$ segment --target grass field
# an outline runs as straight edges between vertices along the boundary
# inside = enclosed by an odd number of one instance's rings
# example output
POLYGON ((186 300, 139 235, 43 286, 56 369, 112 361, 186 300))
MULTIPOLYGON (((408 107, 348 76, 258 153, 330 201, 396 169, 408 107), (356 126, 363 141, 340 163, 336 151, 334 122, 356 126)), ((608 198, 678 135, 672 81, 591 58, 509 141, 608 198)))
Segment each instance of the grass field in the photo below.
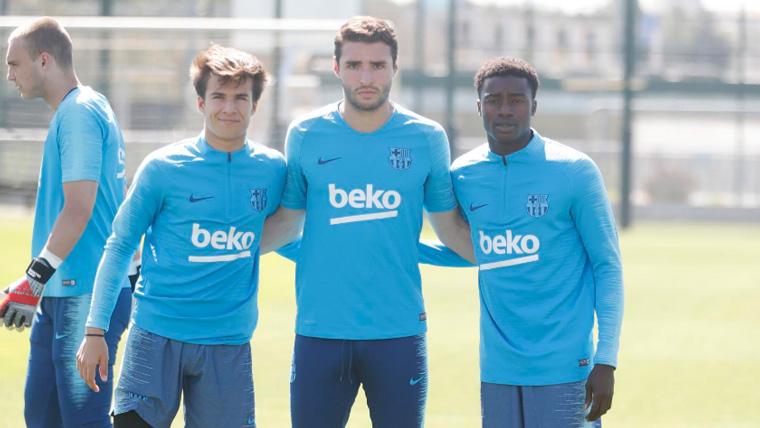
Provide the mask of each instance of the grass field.
MULTIPOLYGON (((690 427, 760 427, 760 301, 760 225, 722 225, 642 224, 622 234, 626 290, 626 307, 615 399, 611 413, 604 419, 605 427, 690 427)), ((478 337, 476 271, 468 269, 423 268, 423 277, 429 323, 430 382, 426 421, 429 427, 479 427, 478 337)), ((260 299, 260 322, 253 340, 257 417, 259 427, 289 427, 288 383, 294 320, 293 264, 273 255, 263 258, 260 299)), ((28 349, 28 330, 21 334, 0 329, 0 427, 22 427, 23 385, 28 349)), ((31 223, 25 218, 1 218, 0 231, 4 243, 0 248, 0 285, 15 279, 26 265, 31 223)), ((370 426, 364 398, 360 394, 348 426, 353 428, 370 426)), ((179 416, 173 426, 182 426, 179 416)))

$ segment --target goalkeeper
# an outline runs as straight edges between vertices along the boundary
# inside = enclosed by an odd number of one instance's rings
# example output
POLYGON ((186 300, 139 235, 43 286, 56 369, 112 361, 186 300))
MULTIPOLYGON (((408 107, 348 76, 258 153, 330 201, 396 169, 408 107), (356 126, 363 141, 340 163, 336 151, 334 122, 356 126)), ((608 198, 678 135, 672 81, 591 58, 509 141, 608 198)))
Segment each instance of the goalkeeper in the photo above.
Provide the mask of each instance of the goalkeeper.
MULTIPOLYGON (((24 395, 24 414, 27 427, 110 427, 108 415, 111 395, 111 382, 99 382, 99 387, 107 392, 98 395, 90 392, 78 375, 75 363, 76 349, 83 336, 97 264, 117 209, 124 198, 124 141, 114 114, 105 97, 79 82, 73 66, 71 39, 64 28, 52 18, 40 18, 13 31, 9 37, 7 55, 8 79, 15 84, 24 99, 42 98, 54 113, 44 145, 36 200, 32 242, 32 260, 27 268, 25 277, 8 288, 0 306, 0 316, 6 326, 20 330, 31 326, 30 353, 24 395)), ((128 322, 131 301, 128 279, 123 275, 117 282, 116 308, 104 340, 112 354, 128 322)))

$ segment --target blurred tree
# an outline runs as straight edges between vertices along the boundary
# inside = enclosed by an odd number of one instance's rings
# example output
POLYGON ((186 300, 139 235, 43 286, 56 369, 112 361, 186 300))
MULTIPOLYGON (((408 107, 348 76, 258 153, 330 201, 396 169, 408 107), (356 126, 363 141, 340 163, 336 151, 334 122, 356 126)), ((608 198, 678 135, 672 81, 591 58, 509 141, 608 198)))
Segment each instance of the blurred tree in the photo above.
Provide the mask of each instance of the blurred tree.
POLYGON ((662 18, 664 39, 663 52, 664 56, 663 61, 666 70, 675 74, 677 78, 691 77, 704 78, 715 78, 722 77, 730 61, 732 46, 725 36, 719 33, 716 27, 716 19, 711 13, 703 9, 698 2, 676 2, 665 11, 662 18))

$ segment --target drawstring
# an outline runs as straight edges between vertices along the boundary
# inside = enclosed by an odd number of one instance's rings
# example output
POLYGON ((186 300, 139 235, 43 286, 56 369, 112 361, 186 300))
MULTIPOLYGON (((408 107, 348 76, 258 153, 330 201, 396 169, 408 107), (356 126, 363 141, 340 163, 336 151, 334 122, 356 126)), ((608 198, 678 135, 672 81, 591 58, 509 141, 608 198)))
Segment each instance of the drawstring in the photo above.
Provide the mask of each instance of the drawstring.
POLYGON ((344 374, 348 375, 347 376, 348 383, 353 383, 351 375, 352 371, 353 353, 353 348, 352 344, 347 340, 343 340, 341 344, 340 354, 341 356, 339 382, 343 383, 344 374))
POLYGON ((348 343, 348 341, 347 340, 348 348, 348 377, 349 383, 353 383, 352 376, 352 372, 353 352, 353 343, 348 343))
POLYGON ((344 350, 346 343, 346 341, 341 341, 340 354, 340 369, 339 382, 343 383, 343 379, 345 364, 345 354, 344 350))

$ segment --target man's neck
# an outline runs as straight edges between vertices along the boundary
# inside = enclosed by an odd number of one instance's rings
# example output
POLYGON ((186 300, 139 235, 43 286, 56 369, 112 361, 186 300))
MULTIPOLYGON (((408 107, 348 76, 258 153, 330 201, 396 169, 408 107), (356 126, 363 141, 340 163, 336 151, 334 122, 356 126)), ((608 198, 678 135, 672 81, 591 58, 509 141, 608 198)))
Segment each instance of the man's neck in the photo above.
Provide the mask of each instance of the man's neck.
POLYGON ((339 106, 339 112, 347 124, 353 129, 359 132, 366 133, 370 133, 375 131, 382 127, 388 121, 394 110, 393 105, 388 101, 376 109, 371 111, 361 110, 357 109, 344 99, 339 106))
POLYGON ((58 78, 53 80, 45 89, 43 99, 49 105, 53 111, 55 111, 68 93, 81 84, 74 73, 62 75, 58 78))
POLYGON ((533 131, 531 130, 526 137, 514 142, 506 143, 491 142, 490 138, 488 142, 490 151, 500 156, 507 156, 520 150, 527 146, 531 140, 533 136, 533 131))
POLYGON ((245 142, 245 137, 230 140, 219 138, 205 128, 204 133, 204 137, 209 145, 214 149, 221 152, 233 152, 238 150, 242 148, 245 142))

